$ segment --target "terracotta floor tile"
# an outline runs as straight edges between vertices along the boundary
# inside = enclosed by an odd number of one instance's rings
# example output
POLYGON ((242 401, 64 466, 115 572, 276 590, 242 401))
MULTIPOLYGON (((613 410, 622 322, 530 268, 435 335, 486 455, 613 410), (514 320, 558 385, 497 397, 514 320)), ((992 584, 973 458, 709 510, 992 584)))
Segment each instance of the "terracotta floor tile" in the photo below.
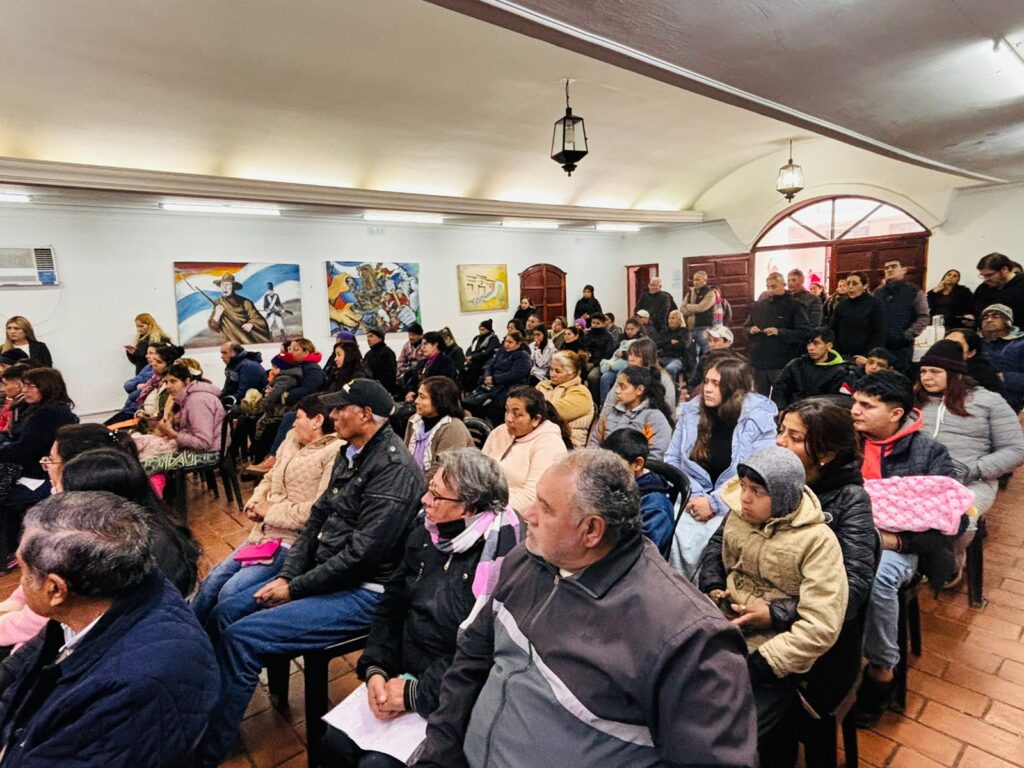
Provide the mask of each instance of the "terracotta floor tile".
POLYGON ((276 710, 268 709, 243 721, 240 728, 241 737, 248 752, 257 768, 274 768, 286 760, 304 752, 304 746, 295 733, 290 724, 276 710))
POLYGON ((1020 581, 1012 578, 1005 578, 1002 583, 1000 588, 1006 591, 1012 592, 1020 595, 1024 595, 1024 581, 1020 581))
POLYGON ((947 768, 946 764, 937 762, 926 757, 920 753, 906 746, 900 746, 892 760, 887 764, 887 768, 947 768))
POLYGON ((858 755, 861 760, 876 765, 885 765, 896 750, 898 746, 896 742, 873 731, 861 730, 858 734, 858 755))
MULTIPOLYGON (((984 721, 1017 735, 1024 736, 1024 710, 1009 705, 999 701, 994 701, 984 716, 984 721)), ((1024 699, 1019 704, 1024 707, 1024 699)))
POLYGON ((946 680, 912 669, 908 676, 908 689, 916 692, 926 699, 942 702, 944 705, 975 717, 981 717, 989 707, 990 701, 986 696, 959 686, 946 680))
POLYGON ((1024 741, 1018 736, 956 711, 934 701, 929 701, 919 718, 919 722, 953 738, 1004 758, 1017 765, 1024 765, 1024 741))
POLYGON ((1013 706, 1020 706, 1024 701, 1024 690, 1018 683, 996 676, 952 666, 945 673, 945 680, 961 687, 1013 706))
POLYGON ((1019 760, 1016 762, 1009 762, 988 752, 983 751, 968 745, 957 768, 1011 768, 1020 764, 1019 760))
POLYGON ((943 733, 893 713, 887 713, 874 730, 892 741, 908 746, 924 755, 945 765, 952 766, 962 748, 961 742, 943 733))

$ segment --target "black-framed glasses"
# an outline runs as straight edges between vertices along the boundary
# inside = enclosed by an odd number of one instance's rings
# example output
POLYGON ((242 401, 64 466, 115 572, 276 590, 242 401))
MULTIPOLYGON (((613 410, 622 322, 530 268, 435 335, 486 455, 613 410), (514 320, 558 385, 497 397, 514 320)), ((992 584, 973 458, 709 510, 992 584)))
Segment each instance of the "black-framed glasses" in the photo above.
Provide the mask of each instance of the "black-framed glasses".
POLYGON ((435 491, 433 487, 428 486, 427 493, 431 496, 433 500, 438 501, 446 501, 454 503, 460 503, 463 501, 461 499, 449 497, 441 496, 435 491))

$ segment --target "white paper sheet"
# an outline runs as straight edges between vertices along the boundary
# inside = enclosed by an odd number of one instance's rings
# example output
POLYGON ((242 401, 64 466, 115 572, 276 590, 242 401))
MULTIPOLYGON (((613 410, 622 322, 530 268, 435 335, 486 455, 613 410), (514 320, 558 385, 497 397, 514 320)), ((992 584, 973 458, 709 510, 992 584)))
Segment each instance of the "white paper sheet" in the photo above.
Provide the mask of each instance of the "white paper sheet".
POLYGON ((37 479, 24 477, 20 477, 16 483, 19 484, 29 489, 35 491, 47 481, 44 479, 37 479))
POLYGON ((362 749, 385 753, 404 763, 424 740, 427 721, 415 712, 406 713, 390 721, 379 721, 369 709, 366 686, 362 684, 345 699, 324 716, 323 720, 331 726, 342 731, 362 749))

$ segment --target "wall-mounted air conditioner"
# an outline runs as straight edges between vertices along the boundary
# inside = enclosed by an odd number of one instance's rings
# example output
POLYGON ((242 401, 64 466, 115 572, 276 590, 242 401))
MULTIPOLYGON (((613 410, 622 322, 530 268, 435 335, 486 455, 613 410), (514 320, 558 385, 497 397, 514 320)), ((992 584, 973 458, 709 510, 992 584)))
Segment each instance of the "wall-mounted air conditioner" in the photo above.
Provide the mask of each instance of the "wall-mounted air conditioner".
POLYGON ((52 247, 6 248, 0 247, 0 288, 35 287, 41 286, 46 287, 60 285, 52 247))

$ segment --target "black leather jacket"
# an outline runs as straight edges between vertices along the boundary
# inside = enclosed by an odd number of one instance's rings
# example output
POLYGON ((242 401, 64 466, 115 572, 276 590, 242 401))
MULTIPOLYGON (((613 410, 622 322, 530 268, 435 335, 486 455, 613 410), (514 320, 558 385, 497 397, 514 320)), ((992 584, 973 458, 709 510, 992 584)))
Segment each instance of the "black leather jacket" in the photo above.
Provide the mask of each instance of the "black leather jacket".
POLYGON ((401 559, 404 542, 425 491, 424 476, 403 443, 388 425, 384 425, 354 458, 350 467, 346 451, 342 449, 335 463, 330 484, 324 494, 313 504, 309 520, 290 550, 279 576, 289 581, 289 592, 292 599, 356 588, 363 583, 383 583, 394 573, 401 559))

